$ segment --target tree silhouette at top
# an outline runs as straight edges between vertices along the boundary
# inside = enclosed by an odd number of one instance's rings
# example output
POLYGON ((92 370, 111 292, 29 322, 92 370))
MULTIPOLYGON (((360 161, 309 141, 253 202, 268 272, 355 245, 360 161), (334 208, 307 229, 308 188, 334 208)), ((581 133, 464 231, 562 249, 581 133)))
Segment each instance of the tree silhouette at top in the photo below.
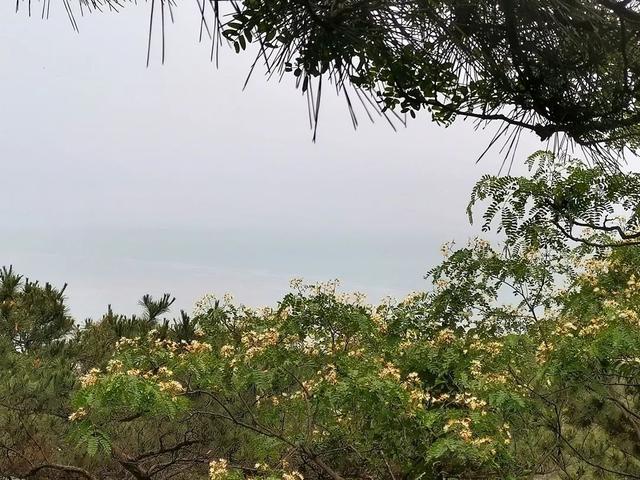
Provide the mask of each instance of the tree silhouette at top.
MULTIPOLYGON (((257 59, 266 65, 269 75, 290 73, 297 78, 297 85, 309 96, 312 118, 317 125, 324 78, 346 97, 350 110, 359 99, 368 111, 416 114, 420 110, 428 110, 437 123, 448 125, 458 116, 503 124, 496 134, 515 146, 523 129, 535 133, 542 141, 553 140, 560 150, 577 144, 601 164, 616 165, 625 150, 635 151, 640 140, 640 97, 640 2, 634 0, 247 0, 241 1, 195 0, 201 14, 201 37, 210 36, 214 49, 226 42, 239 52, 256 43, 257 59)), ((38 6, 45 17, 56 2, 65 8, 75 29, 80 12, 118 10, 132 2, 123 0, 42 0, 38 6)), ((146 0, 150 10, 150 46, 153 30, 162 31, 178 6, 174 0, 146 0)), ((17 7, 35 11, 36 0, 17 0, 17 7)))

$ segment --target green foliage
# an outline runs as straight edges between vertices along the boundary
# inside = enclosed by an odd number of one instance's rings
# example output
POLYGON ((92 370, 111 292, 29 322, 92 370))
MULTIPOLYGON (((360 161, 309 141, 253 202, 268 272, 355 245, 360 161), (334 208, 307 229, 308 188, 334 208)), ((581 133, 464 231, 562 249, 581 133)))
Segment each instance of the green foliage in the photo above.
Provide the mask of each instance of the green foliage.
POLYGON ((1 278, 0 394, 0 472, 16 477, 65 478, 206 479, 215 480, 266 479, 535 478, 566 479, 639 477, 640 464, 640 246, 615 238, 608 215, 628 213, 617 225, 629 236, 637 221, 637 177, 617 174, 540 153, 530 159, 535 168, 532 178, 481 178, 470 203, 489 201, 486 229, 496 220, 508 236, 504 248, 498 250, 480 238, 457 250, 446 244, 443 261, 428 272, 431 289, 371 306, 362 294, 341 294, 336 281, 311 286, 294 279, 290 290, 274 308, 252 309, 235 303, 231 297, 204 296, 191 317, 184 312, 175 320, 164 319, 173 297, 143 297, 141 315, 123 316, 109 309, 101 319, 73 328, 60 290, 24 280, 10 269, 4 269, 1 278), (567 222, 600 226, 598 233, 582 232, 576 247, 562 231, 567 222))
POLYGON ((527 162, 532 173, 531 177, 492 176, 485 174, 473 189, 468 210, 470 220, 473 220, 472 209, 478 202, 488 200, 488 205, 483 216, 483 230, 487 231, 499 215, 498 230, 504 230, 509 244, 524 243, 538 247, 550 244, 557 249, 568 239, 580 242, 593 247, 611 247, 640 244, 640 175, 636 173, 611 172, 600 166, 588 167, 578 160, 569 158, 557 158, 549 152, 542 151, 530 156, 527 162))
POLYGON ((67 314, 64 304, 64 291, 66 286, 59 291, 47 283, 43 286, 36 282, 29 281, 14 273, 12 268, 4 268, 0 272, 0 328, 4 337, 10 339, 14 347, 23 351, 39 349, 56 340, 60 340, 71 331, 74 322, 67 314))
MULTIPOLYGON (((158 366, 184 387, 185 413, 228 422, 228 428, 246 432, 250 445, 263 444, 261 449, 249 449, 229 457, 228 473, 236 476, 253 463, 266 463, 270 470, 293 468, 306 477, 322 476, 392 478, 426 478, 457 477, 524 478, 536 473, 597 476, 635 475, 640 472, 633 445, 637 440, 633 417, 638 408, 637 376, 640 372, 640 333, 637 310, 640 294, 635 282, 639 255, 635 247, 595 256, 585 254, 557 258, 547 252, 527 250, 524 255, 494 252, 486 242, 475 241, 465 248, 448 253, 444 263, 431 272, 436 284, 432 291, 376 306, 367 305, 361 295, 338 294, 335 283, 304 285, 294 280, 293 289, 276 308, 257 311, 206 297, 196 312, 204 337, 185 344, 154 340, 155 336, 128 341, 116 353, 117 374, 143 378, 146 373, 127 370, 136 364, 147 370, 148 382, 164 385, 158 366), (506 284, 514 301, 507 303, 499 291, 506 284), (470 315, 454 315, 456 306, 469 308, 470 315), (213 408, 205 413, 198 405, 205 399, 213 408)), ((76 397, 93 421, 101 414, 102 390, 113 381, 114 372, 109 369, 91 380, 86 393, 76 397)), ((149 399, 147 415, 160 417, 162 403, 176 398, 175 390, 149 399)))
POLYGON ((397 108, 414 116, 417 110, 428 109, 436 122, 448 124, 458 115, 504 121, 515 126, 532 130, 544 140, 559 131, 590 149, 601 142, 613 146, 637 144, 635 101, 631 90, 637 79, 638 46, 633 33, 638 27, 639 12, 633 2, 584 1, 567 3, 554 0, 481 2, 451 1, 405 2, 320 1, 311 3, 297 0, 238 1, 233 19, 221 26, 222 33, 240 53, 250 42, 259 42, 262 56, 271 69, 292 72, 306 92, 313 78, 329 75, 340 87, 347 83, 375 94, 385 109, 397 108))
POLYGON ((260 44, 258 61, 264 59, 270 71, 292 72, 304 92, 310 91, 313 80, 318 79, 316 94, 320 95, 323 75, 333 80, 344 92, 351 107, 346 85, 373 95, 383 111, 393 109, 413 115, 421 109, 429 110, 435 122, 447 125, 459 116, 502 121, 512 126, 533 131, 544 141, 557 133, 564 133, 595 155, 603 164, 609 154, 606 149, 635 148, 638 142, 636 99, 633 87, 637 81, 638 45, 635 34, 640 24, 638 6, 632 2, 582 1, 569 3, 556 0, 534 1, 386 1, 347 1, 247 0, 237 3, 233 18, 219 27, 238 53, 253 41, 260 44))

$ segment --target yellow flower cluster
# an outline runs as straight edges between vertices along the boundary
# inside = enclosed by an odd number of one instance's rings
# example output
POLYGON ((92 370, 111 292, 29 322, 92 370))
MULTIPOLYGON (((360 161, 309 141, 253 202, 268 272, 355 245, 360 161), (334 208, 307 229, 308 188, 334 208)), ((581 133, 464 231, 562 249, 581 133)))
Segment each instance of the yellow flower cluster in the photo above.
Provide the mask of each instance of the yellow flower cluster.
POLYGON ((388 330, 388 324, 386 320, 380 312, 376 309, 372 311, 372 312, 370 317, 374 325, 379 329, 381 333, 385 334, 388 330))
POLYGON ((554 335, 572 337, 578 328, 574 323, 570 322, 566 322, 557 326, 554 330, 554 335))
POLYGON ((453 397, 453 401, 458 404, 465 406, 473 410, 481 410, 484 415, 486 412, 484 410, 487 405, 486 401, 477 398, 477 397, 467 393, 460 393, 462 394, 457 394, 453 397))
POLYGON ((475 377, 479 377, 482 373, 482 364, 480 360, 476 359, 470 361, 470 371, 471 375, 475 377))
POLYGON ((338 379, 336 365, 330 364, 325 367, 324 371, 319 371, 318 374, 321 375, 324 381, 332 385, 338 384, 338 379))
POLYGON ((99 378, 100 370, 93 367, 89 372, 81 377, 80 378, 81 387, 86 388, 92 386, 96 384, 99 378))
POLYGON ((406 380, 402 383, 402 387, 409 392, 409 398, 410 410, 413 411, 423 408, 425 401, 431 398, 429 394, 423 391, 419 375, 415 372, 408 373, 408 375, 406 380))
POLYGON ((480 438, 472 439, 471 444, 475 446, 481 446, 483 445, 492 443, 494 441, 489 437, 482 437, 480 438))
POLYGON ((309 394, 303 389, 295 391, 288 397, 292 400, 305 399, 310 398, 310 394, 309 394))
POLYGON ((483 250, 490 249, 491 247, 490 243, 485 239, 477 237, 476 237, 470 241, 469 245, 471 248, 483 250))
POLYGON ((634 357, 632 358, 628 358, 622 359, 620 363, 623 364, 640 364, 640 357, 634 357))
POLYGON ((489 383, 500 384, 505 384, 509 381, 506 375, 498 373, 490 373, 485 375, 484 376, 484 380, 489 383))
POLYGON ((267 472, 269 469, 269 465, 265 463, 259 463, 259 462, 254 465, 254 467, 255 469, 262 472, 267 472))
POLYGON ((638 312, 634 310, 626 309, 618 313, 618 316, 624 320, 638 324, 639 320, 638 312))
POLYGON ((547 361, 549 356, 554 350, 555 348, 553 344, 547 342, 543 342, 536 348, 536 359, 538 363, 543 363, 547 361))
POLYGON ((542 250, 532 247, 530 247, 525 250, 524 255, 525 259, 530 262, 533 263, 533 262, 541 260, 543 256, 542 251, 542 250))
MULTIPOLYGON (((449 419, 443 429, 444 432, 454 431, 462 440, 474 446, 478 447, 491 445, 494 443, 494 439, 487 437, 474 438, 471 426, 473 421, 468 417, 465 417, 457 419, 449 419)), ((510 443, 511 437, 507 423, 505 426, 501 428, 501 432, 505 435, 505 444, 510 443)), ((496 453, 496 449, 492 448, 490 453, 495 454, 496 453)))
POLYGON ((331 280, 326 282, 320 282, 313 284, 304 284, 304 280, 301 278, 294 278, 290 280, 290 288, 301 293, 309 293, 317 295, 322 294, 334 296, 340 283, 338 279, 331 280))
POLYGON ((319 383, 319 382, 312 379, 308 379, 303 381, 302 382, 303 389, 310 394, 315 390, 319 383))
POLYGON ((579 265, 583 268, 586 274, 593 275, 597 275, 607 273, 613 265, 609 259, 605 258, 587 258, 579 261, 579 265))
POLYGON ((511 443, 512 437, 509 424, 505 423, 500 429, 501 433, 505 436, 503 443, 507 445, 511 443))
POLYGON ((312 333, 306 335, 303 339, 292 335, 288 335, 280 340, 284 347, 289 350, 303 353, 306 355, 315 356, 319 355, 321 351, 325 351, 325 346, 322 339, 314 334, 312 333))
POLYGON ((287 320, 293 313, 293 307, 290 305, 280 311, 279 315, 282 320, 287 320))
POLYGON ((282 480, 304 480, 303 476, 300 472, 296 471, 293 471, 289 472, 284 472, 282 478, 282 480))
POLYGON ((179 344, 171 340, 167 339, 162 340, 160 339, 156 339, 153 344, 156 349, 166 351, 171 359, 177 350, 181 347, 179 344))
POLYGON ((124 368, 124 364, 120 360, 116 359, 111 359, 108 363, 106 369, 107 373, 118 373, 122 372, 124 368))
POLYGON ((194 340, 186 344, 185 348, 187 352, 192 353, 199 353, 210 352, 214 349, 210 344, 205 342, 201 342, 197 340, 194 340))
POLYGON ((276 345, 279 339, 279 334, 275 329, 271 328, 262 332, 257 332, 253 330, 248 331, 242 336, 241 341, 244 346, 248 347, 245 353, 245 356, 250 359, 266 350, 268 348, 276 345))
POLYGON ((339 293, 335 295, 336 300, 343 304, 355 306, 367 306, 367 294, 360 292, 353 292, 351 293, 339 293))
POLYGON ((451 395, 445 392, 437 396, 432 396, 428 394, 424 396, 435 404, 441 404, 446 403, 455 404, 466 407, 472 410, 478 410, 482 415, 486 415, 487 411, 486 410, 487 402, 468 393, 462 393, 451 395))
POLYGON ((593 335, 599 332, 599 331, 607 326, 606 321, 602 318, 595 317, 591 320, 589 324, 581 329, 578 336, 586 336, 593 335))
POLYGON ((504 345, 500 342, 496 341, 490 341, 484 342, 479 339, 478 335, 473 335, 473 340, 469 346, 469 348, 475 351, 479 352, 483 352, 493 356, 500 354, 504 345))
POLYGON ((410 372, 407 376, 407 378, 405 384, 408 385, 420 385, 420 378, 418 373, 416 372, 410 372))
POLYGON ((357 348, 353 348, 348 350, 347 352, 347 356, 350 357, 357 358, 361 358, 363 357, 365 352, 363 348, 359 347, 357 348))
POLYGON ((221 357, 226 358, 230 358, 234 356, 235 352, 235 347, 231 345, 223 345, 220 350, 220 353, 221 357))
POLYGON ((77 410, 69 415, 68 420, 72 422, 83 418, 87 415, 87 411, 83 408, 82 407, 77 410))
POLYGON ((184 393, 185 389, 181 383, 177 381, 173 380, 165 381, 158 382, 158 384, 160 391, 168 394, 172 396, 172 397, 176 397, 184 393))
POLYGON ((121 350, 122 348, 129 347, 134 347, 138 345, 139 339, 137 338, 131 338, 123 337, 116 342, 115 346, 116 350, 121 350))
POLYGON ((209 464, 209 480, 225 480, 229 472, 229 465, 227 459, 220 459, 216 460, 212 460, 209 464))
POLYGON ((416 291, 409 293, 400 303, 400 305, 409 305, 414 303, 424 298, 425 297, 425 293, 421 292, 417 292, 416 291))
POLYGON ((472 441, 473 435, 471 428, 471 424, 472 422, 470 418, 466 417, 458 419, 449 419, 443 429, 444 432, 448 432, 451 430, 455 431, 462 440, 467 441, 472 441))
POLYGON ((110 361, 107 367, 107 373, 118 373, 136 377, 141 377, 145 379, 157 379, 161 377, 167 378, 173 376, 173 371, 165 366, 159 367, 156 371, 150 370, 143 373, 141 370, 136 368, 130 369, 124 372, 124 366, 121 361, 115 359, 110 361))
POLYGON ((443 403, 447 402, 451 400, 451 395, 446 392, 434 397, 429 394, 427 394, 428 398, 434 403, 443 403))
POLYGON ((424 408, 424 402, 430 398, 429 394, 419 389, 410 389, 409 392, 409 403, 410 411, 414 412, 415 411, 424 408))
POLYGON ((452 342, 456 339, 455 333, 450 328, 446 328, 438 332, 438 333, 434 339, 434 344, 439 345, 448 344, 452 342))
POLYGON ((159 333, 157 329, 156 328, 149 330, 149 332, 147 333, 147 337, 150 339, 154 338, 159 333))
POLYGON ((378 375, 380 378, 387 379, 391 379, 395 381, 399 382, 401 378, 400 371, 394 364, 388 361, 380 371, 378 375))

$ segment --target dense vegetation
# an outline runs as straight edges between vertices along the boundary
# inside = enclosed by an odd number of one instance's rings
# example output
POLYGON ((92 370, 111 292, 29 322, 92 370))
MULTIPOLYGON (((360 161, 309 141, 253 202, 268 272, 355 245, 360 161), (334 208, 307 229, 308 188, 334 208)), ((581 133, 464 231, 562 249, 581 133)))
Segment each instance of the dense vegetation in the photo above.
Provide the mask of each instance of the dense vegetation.
POLYGON ((542 152, 531 157, 531 177, 484 177, 475 189, 471 203, 484 202, 486 229, 495 224, 506 234, 500 249, 478 238, 461 248, 443 247, 444 260, 427 274, 432 288, 399 300, 388 299, 377 305, 369 305, 362 294, 341 294, 335 281, 314 286, 294 279, 289 293, 273 307, 256 310, 236 304, 231 296, 202 298, 191 316, 183 312, 177 320, 164 320, 172 297, 142 298, 143 315, 126 317, 109 310, 100 320, 80 325, 68 317, 62 290, 23 279, 8 267, 0 276, 0 474, 12 478, 161 479, 296 479, 585 478, 640 478, 640 246, 636 246, 639 175, 608 172, 542 152))
MULTIPOLYGON (((293 280, 290 293, 271 308, 256 310, 235 303, 231 297, 204 297, 192 313, 171 321, 164 318, 174 299, 143 297, 141 316, 124 316, 109 310, 101 319, 78 325, 68 315, 62 290, 27 280, 6 267, 0 276, 0 474, 8 478, 87 479, 359 479, 532 478, 545 479, 640 478, 640 176, 619 170, 622 153, 637 151, 640 135, 640 8, 637 0, 249 0, 229 2, 226 11, 219 0, 196 1, 201 17, 201 36, 210 35, 213 56, 225 41, 239 53, 253 44, 269 75, 294 75, 298 87, 308 96, 312 125, 317 126, 324 78, 345 96, 355 125, 354 104, 357 97, 367 112, 400 118, 427 109, 435 122, 448 125, 458 116, 501 123, 493 143, 502 136, 510 153, 526 129, 554 148, 531 156, 529 177, 483 177, 472 192, 469 213, 484 205, 483 230, 495 229, 505 235, 499 247, 477 238, 462 248, 443 247, 444 260, 428 272, 429 290, 370 306, 362 294, 342 294, 334 282, 314 286, 293 280), (582 147, 591 165, 567 157, 571 145, 582 147)), ((128 0, 60 0, 76 29, 78 11, 116 11, 132 2, 128 0)), ((160 20, 160 32, 178 4, 172 0, 150 0, 149 49, 160 20)), ((31 11, 37 2, 17 0, 16 7, 31 11)), ((52 0, 41 1, 42 16, 48 15, 52 0)))

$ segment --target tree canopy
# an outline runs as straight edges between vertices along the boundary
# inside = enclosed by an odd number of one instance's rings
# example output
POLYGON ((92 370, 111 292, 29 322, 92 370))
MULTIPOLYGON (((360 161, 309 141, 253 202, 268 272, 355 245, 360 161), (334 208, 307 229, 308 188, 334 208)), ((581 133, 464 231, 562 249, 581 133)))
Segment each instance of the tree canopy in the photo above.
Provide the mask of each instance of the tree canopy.
POLYGON ((63 291, 26 280, 7 267, 0 277, 0 475, 11 478, 70 479, 205 480, 399 479, 492 478, 517 479, 640 478, 640 246, 619 236, 622 231, 636 236, 637 190, 619 187, 637 180, 606 176, 602 167, 587 167, 541 152, 530 159, 534 177, 484 177, 478 184, 470 206, 484 204, 486 228, 496 224, 506 233, 502 250, 479 238, 460 248, 445 244, 442 261, 428 272, 429 289, 371 305, 361 293, 342 293, 337 283, 310 284, 293 279, 290 291, 272 307, 248 308, 229 296, 206 295, 190 315, 183 312, 174 320, 165 318, 174 298, 143 296, 140 315, 119 315, 109 308, 101 319, 74 325, 66 310, 63 291), (551 192, 561 193, 568 184, 581 185, 583 195, 597 188, 609 193, 591 201, 541 202, 551 192), (567 236, 567 222, 580 231, 567 236))
MULTIPOLYGON (((472 192, 468 214, 483 206, 483 230, 496 229, 504 234, 501 249, 478 237, 461 248, 445 244, 443 261, 427 272, 428 289, 371 305, 361 293, 343 294, 336 283, 309 284, 294 279, 289 292, 273 306, 257 309, 238 304, 228 295, 203 297, 192 313, 166 319, 174 298, 143 296, 140 315, 119 315, 109 307, 101 319, 76 324, 66 310, 65 289, 30 281, 5 267, 0 274, 0 477, 27 479, 244 480, 379 480, 640 478, 640 176, 609 169, 637 144, 639 4, 632 0, 500 0, 493 2, 458 0, 320 0, 245 0, 224 6, 215 0, 200 4, 202 35, 209 31, 214 48, 227 40, 239 53, 254 43, 270 74, 292 74, 308 98, 317 124, 323 80, 332 82, 352 106, 353 95, 383 114, 430 110, 434 120, 447 125, 459 116, 503 122, 498 133, 515 145, 522 129, 534 131, 543 141, 559 135, 556 151, 540 151, 529 158, 530 176, 483 176, 472 192), (589 151, 597 163, 591 166, 565 153, 569 141, 589 151)), ((124 0, 79 0, 80 10, 117 10, 129 3, 124 0)), ((151 18, 168 19, 176 5, 169 0, 150 0, 151 18)), ((62 0, 70 19, 76 25, 76 5, 62 0)), ((17 7, 32 7, 31 2, 18 0, 17 7)), ((52 1, 41 3, 45 16, 52 1)))
MULTIPOLYGON (((250 0, 240 1, 196 0, 201 14, 201 37, 208 33, 215 48, 226 42, 239 52, 256 43, 257 61, 266 64, 268 75, 292 73, 302 91, 309 94, 312 116, 317 123, 323 77, 343 93, 351 109, 358 97, 365 109, 414 114, 427 109, 437 123, 448 124, 459 116, 504 123, 498 134, 515 145, 522 130, 532 131, 543 140, 555 139, 557 149, 568 148, 568 142, 578 145, 600 162, 614 164, 625 149, 635 150, 638 145, 640 49, 640 3, 635 0, 501 0, 497 1, 457 0, 250 0)), ((126 0, 79 0, 77 5, 65 0, 60 2, 77 28, 77 15, 86 11, 117 11, 130 3, 126 0)), ((150 0, 150 41, 153 26, 167 23, 178 6, 171 0, 150 0)), ((32 0, 17 0, 17 6, 32 11, 32 0)), ((44 0, 41 5, 44 16, 50 11, 52 0, 44 0)))

